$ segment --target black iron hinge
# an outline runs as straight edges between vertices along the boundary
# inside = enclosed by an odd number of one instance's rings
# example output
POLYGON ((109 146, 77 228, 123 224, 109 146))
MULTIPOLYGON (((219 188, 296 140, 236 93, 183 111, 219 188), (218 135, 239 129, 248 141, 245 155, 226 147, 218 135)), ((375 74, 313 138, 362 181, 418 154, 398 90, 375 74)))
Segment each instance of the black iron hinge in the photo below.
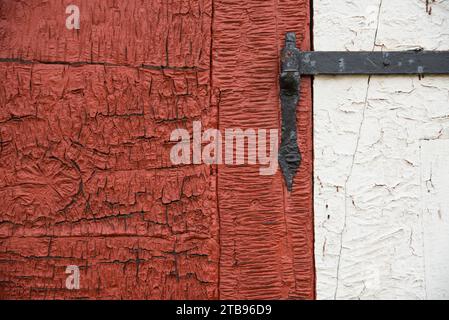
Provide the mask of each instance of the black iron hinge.
POLYGON ((405 74, 412 75, 441 74, 449 74, 449 51, 424 51, 420 50, 392 52, 301 52, 296 46, 296 34, 288 31, 285 38, 285 46, 281 54, 281 72, 279 78, 282 122, 281 143, 279 151, 279 162, 288 190, 292 191, 293 180, 301 161, 301 155, 297 143, 296 109, 299 101, 299 87, 301 75, 392 75, 405 74))

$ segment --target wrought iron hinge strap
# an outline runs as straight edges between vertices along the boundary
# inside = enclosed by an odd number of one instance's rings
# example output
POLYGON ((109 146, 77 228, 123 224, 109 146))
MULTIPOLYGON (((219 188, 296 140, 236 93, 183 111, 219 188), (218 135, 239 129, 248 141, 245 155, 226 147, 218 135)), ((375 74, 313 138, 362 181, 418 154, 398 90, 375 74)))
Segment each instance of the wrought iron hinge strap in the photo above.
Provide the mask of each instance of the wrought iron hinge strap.
POLYGON ((364 52, 313 52, 309 51, 301 52, 296 46, 296 33, 288 32, 285 38, 285 46, 281 54, 281 72, 279 76, 282 123, 281 143, 279 151, 279 162, 288 190, 292 190, 294 176, 301 162, 301 155, 297 144, 296 115, 296 109, 300 98, 299 93, 300 75, 404 75, 449 74, 449 51, 424 51, 364 52))
POLYGON ((376 75, 407 74, 417 75, 432 74, 449 74, 449 51, 409 51, 399 52, 395 51, 393 52, 300 52, 300 74, 305 75, 376 75))

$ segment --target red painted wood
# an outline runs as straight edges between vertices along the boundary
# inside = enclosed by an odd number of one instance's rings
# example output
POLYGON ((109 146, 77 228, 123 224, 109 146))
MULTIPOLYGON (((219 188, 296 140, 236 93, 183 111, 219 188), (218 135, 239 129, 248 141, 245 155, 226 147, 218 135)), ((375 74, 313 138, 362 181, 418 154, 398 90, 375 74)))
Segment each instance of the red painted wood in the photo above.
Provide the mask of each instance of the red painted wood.
MULTIPOLYGON (((224 166, 219 168, 218 182, 220 227, 220 298, 227 299, 314 299, 314 288, 312 190, 312 128, 311 79, 303 79, 301 83, 301 103, 298 114, 299 145, 302 152, 303 161, 294 182, 294 190, 290 195, 286 190, 280 170, 273 176, 259 176, 259 166, 224 166)), ((213 86, 218 92, 219 129, 236 127, 244 129, 253 128, 280 128, 280 116, 278 79, 280 50, 283 45, 285 31, 295 31, 298 36, 298 43, 303 50, 310 49, 309 0, 291 0, 241 1, 215 0, 214 4, 213 53, 213 86)))
POLYGON ((175 167, 170 160, 170 133, 177 127, 191 126, 192 121, 215 122, 216 113, 210 105, 210 54, 212 6, 210 0, 190 1, 46 1, 36 0, 25 3, 21 1, 0 1, 1 23, 0 57, 42 61, 85 62, 81 65, 0 63, 0 217, 0 298, 69 298, 210 299, 218 297, 218 218, 216 206, 215 172, 205 165, 175 167), (82 28, 78 31, 65 28, 65 7, 73 2, 80 7, 82 28), (80 290, 66 290, 66 265, 79 265, 81 269, 80 290), (154 65, 154 70, 138 68, 140 64, 154 65), (95 62, 107 62, 118 66, 98 66, 95 62), (159 69, 167 65, 172 69, 159 69))
POLYGON ((131 298, 148 299, 287 298, 314 298, 312 200, 312 136, 310 79, 302 82, 302 103, 298 112, 299 140, 304 159, 290 196, 285 189, 280 172, 271 177, 258 176, 258 166, 173 165, 170 160, 170 133, 177 128, 187 128, 191 133, 193 120, 201 121, 204 128, 278 128, 280 119, 277 82, 279 53, 285 31, 297 31, 302 49, 309 49, 309 0, 267 1, 182 0, 120 1, 79 0, 82 28, 78 31, 65 29, 65 7, 74 1, 35 1, 0 1, 0 58, 13 58, 14 62, 0 62, 0 267, 0 298, 131 298), (81 269, 81 290, 66 290, 64 269, 69 265, 79 265, 81 269), (152 65, 152 69, 142 69, 141 64, 152 65))

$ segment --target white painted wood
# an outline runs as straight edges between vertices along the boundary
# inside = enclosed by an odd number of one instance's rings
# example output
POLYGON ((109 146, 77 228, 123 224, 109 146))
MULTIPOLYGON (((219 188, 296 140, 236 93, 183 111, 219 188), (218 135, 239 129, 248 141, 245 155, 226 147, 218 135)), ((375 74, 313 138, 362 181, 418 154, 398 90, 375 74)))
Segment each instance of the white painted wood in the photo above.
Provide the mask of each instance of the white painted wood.
MULTIPOLYGON (((437 199, 441 199, 449 186, 449 179, 443 179, 431 199, 422 193, 422 175, 430 160, 424 159, 419 147, 428 148, 436 157, 442 146, 423 142, 449 140, 449 76, 428 76, 421 80, 412 76, 361 76, 349 77, 321 76, 314 80, 314 96, 315 248, 317 279, 317 298, 323 299, 406 299, 447 298, 447 291, 437 286, 445 286, 449 278, 441 252, 449 252, 449 242, 443 233, 448 234, 441 224, 437 224, 426 215, 427 205, 437 199), (429 241, 434 243, 431 251, 428 245, 429 241)), ((426 2, 419 0, 314 0, 314 38, 315 50, 404 50, 422 47, 427 50, 449 50, 449 1, 431 2, 432 16, 426 12, 426 2)), ((448 154, 440 153, 441 163, 449 162, 448 154)))
POLYGON ((449 299, 449 161, 449 140, 433 140, 431 141, 422 141, 421 148, 421 155, 422 171, 421 186, 423 201, 423 218, 425 275, 428 299, 449 299))

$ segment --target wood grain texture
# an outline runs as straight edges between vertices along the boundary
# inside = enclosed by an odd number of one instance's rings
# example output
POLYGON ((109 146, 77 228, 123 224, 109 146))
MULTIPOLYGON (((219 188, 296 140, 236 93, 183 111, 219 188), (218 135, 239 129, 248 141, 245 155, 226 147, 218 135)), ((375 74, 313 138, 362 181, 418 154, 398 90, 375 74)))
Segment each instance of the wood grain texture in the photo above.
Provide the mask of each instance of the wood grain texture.
MULTIPOLYGON (((303 155, 303 162, 295 179, 293 192, 288 194, 279 170, 275 176, 260 176, 258 166, 224 166, 219 168, 218 182, 220 227, 220 297, 226 299, 314 299, 313 225, 312 206, 312 133, 311 84, 310 79, 301 79, 301 103, 297 115, 299 135, 297 139, 303 155)), ((280 127, 280 113, 278 92, 279 53, 283 44, 285 31, 295 31, 298 35, 298 43, 303 50, 310 49, 309 28, 309 4, 307 0, 269 1, 250 1, 216 0, 214 4, 213 35, 213 74, 212 81, 219 111, 219 127, 221 131, 230 128, 276 129, 280 127)))
POLYGON ((261 129, 280 128, 278 88, 279 55, 285 31, 296 31, 301 49, 310 49, 308 0, 268 1, 205 0, 147 1, 79 1, 82 28, 78 31, 65 29, 65 7, 71 2, 35 0, 25 4, 20 1, 0 2, 0 75, 0 298, 45 298, 234 299, 260 298, 309 299, 314 297, 312 195, 311 81, 303 78, 298 116, 299 144, 304 158, 291 195, 286 192, 280 172, 273 176, 259 176, 259 166, 171 165, 169 134, 178 127, 192 131, 192 121, 200 120, 204 128, 246 128, 261 129), (66 265, 79 265, 81 269, 81 290, 65 289, 66 265))
POLYGON ((81 0, 75 2, 67 0, 54 1, 36 0, 26 1, 11 0, 0 2, 0 53, 2 57, 11 57, 29 60, 79 62, 101 62, 136 65, 145 64, 157 66, 171 66, 208 68, 210 60, 210 30, 212 7, 212 0, 151 0, 147 1, 133 0, 129 1, 107 0, 103 1, 81 0), (69 15, 64 12, 69 4, 76 4, 80 11, 80 30, 67 30, 65 26, 66 19, 69 15))
MULTIPOLYGON (((446 144, 449 138, 449 76, 376 76, 338 77, 323 76, 317 77, 314 84, 315 176, 315 216, 317 291, 317 299, 401 300, 446 299, 434 284, 445 286, 449 294, 449 272, 443 270, 442 260, 449 261, 448 230, 444 228, 449 212, 445 203, 437 199, 440 192, 448 199, 448 193, 444 191, 448 175, 438 170, 437 163, 443 158, 444 168, 448 172, 446 144), (430 157, 435 167, 430 178, 427 173, 430 157), (438 259, 432 261, 433 252, 437 252, 438 259), (443 216, 437 214, 439 205, 443 216)), ((420 48, 427 50, 449 50, 449 1, 435 1, 432 5, 432 15, 427 14, 425 1, 383 1, 319 0, 314 2, 315 16, 314 38, 316 51, 405 51, 420 48)))
POLYGON ((216 111, 210 105, 210 81, 211 1, 80 1, 81 29, 77 31, 65 29, 65 1, 2 1, 0 9, 0 58, 16 58, 16 62, 1 62, 0 67, 0 246, 0 298, 67 298, 212 299, 218 297, 218 218, 216 206, 216 172, 207 165, 172 166, 170 159, 170 133, 177 128, 191 128, 192 121, 199 120, 212 127, 216 126, 216 111), (79 265, 81 270, 80 290, 67 290, 65 268, 69 265, 79 265), (153 65, 153 69, 140 68, 141 63, 153 65), (98 65, 101 61, 115 65, 98 65), (69 62, 83 62, 68 66, 69 62))

